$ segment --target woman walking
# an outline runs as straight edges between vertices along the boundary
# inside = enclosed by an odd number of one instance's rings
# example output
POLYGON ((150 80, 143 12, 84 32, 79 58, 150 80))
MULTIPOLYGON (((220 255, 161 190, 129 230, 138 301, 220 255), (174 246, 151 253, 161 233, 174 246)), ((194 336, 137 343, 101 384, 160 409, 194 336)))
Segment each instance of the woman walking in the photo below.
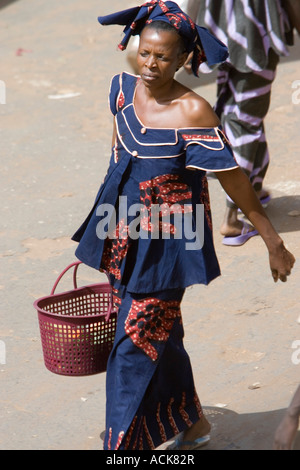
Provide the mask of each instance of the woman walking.
POLYGON ((189 53, 193 52, 193 70, 197 73, 200 62, 219 63, 227 58, 227 49, 205 29, 197 27, 175 3, 152 0, 141 6, 98 19, 101 24, 125 24, 125 36, 119 48, 124 49, 133 33, 141 35, 137 59, 139 76, 123 73, 113 78, 109 98, 110 108, 114 118, 113 147, 109 169, 89 216, 72 239, 80 242, 75 254, 81 261, 97 269, 102 268, 109 273, 118 312, 118 321, 115 341, 107 369, 107 401, 105 449, 120 450, 129 449, 146 450, 155 448, 183 431, 182 437, 175 442, 177 449, 193 449, 208 442, 210 426, 204 416, 194 383, 190 361, 183 344, 183 328, 180 306, 185 288, 195 283, 208 284, 220 274, 217 258, 214 250, 206 171, 215 171, 223 187, 248 216, 264 240, 270 255, 270 265, 273 278, 285 281, 294 263, 294 257, 285 248, 283 242, 270 223, 246 176, 238 167, 218 119, 210 106, 205 100, 174 80, 175 73, 185 62, 189 53), (191 230, 185 229, 190 221, 191 230))

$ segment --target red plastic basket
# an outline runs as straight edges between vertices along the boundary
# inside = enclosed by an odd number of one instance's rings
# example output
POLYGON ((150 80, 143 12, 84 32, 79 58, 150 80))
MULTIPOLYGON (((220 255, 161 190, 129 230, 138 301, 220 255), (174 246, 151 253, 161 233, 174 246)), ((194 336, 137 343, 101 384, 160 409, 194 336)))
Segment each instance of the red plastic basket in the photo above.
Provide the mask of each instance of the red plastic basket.
POLYGON ((39 299, 34 302, 34 306, 37 310, 45 365, 48 370, 59 375, 76 376, 92 375, 106 371, 107 361, 113 345, 115 335, 117 314, 112 308, 112 290, 109 283, 101 283, 77 288, 77 271, 81 261, 71 264, 62 272, 56 281, 50 295, 39 299), (67 271, 74 267, 73 278, 74 289, 60 294, 54 294, 58 283, 67 271))

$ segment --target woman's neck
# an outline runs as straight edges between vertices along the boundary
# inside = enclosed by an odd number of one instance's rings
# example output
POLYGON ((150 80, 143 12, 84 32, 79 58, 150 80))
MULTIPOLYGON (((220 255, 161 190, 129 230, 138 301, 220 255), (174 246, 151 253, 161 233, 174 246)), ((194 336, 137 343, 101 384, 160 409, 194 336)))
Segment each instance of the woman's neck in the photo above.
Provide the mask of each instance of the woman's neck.
POLYGON ((182 98, 188 89, 183 86, 174 80, 166 86, 155 89, 147 86, 141 81, 137 84, 134 102, 135 111, 139 119, 146 127, 165 128, 177 128, 181 127, 186 118, 183 115, 182 98))
POLYGON ((177 83, 174 79, 172 79, 164 85, 159 87, 146 86, 141 80, 138 84, 139 91, 143 96, 144 100, 151 101, 155 101, 159 104, 164 104, 169 103, 176 98, 175 91, 177 83))

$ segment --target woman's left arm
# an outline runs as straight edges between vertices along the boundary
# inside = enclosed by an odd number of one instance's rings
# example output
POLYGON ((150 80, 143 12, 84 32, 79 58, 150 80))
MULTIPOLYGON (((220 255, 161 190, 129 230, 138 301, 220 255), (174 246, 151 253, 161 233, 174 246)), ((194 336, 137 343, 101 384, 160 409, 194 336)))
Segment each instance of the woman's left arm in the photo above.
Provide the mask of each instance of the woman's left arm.
POLYGON ((266 214, 248 178, 240 168, 232 170, 217 172, 215 173, 225 191, 228 195, 242 211, 254 226, 261 236, 267 247, 269 255, 270 266, 273 278, 276 283, 279 278, 283 282, 287 281, 287 277, 290 273, 295 262, 295 258, 285 247, 283 241, 274 228, 266 214))

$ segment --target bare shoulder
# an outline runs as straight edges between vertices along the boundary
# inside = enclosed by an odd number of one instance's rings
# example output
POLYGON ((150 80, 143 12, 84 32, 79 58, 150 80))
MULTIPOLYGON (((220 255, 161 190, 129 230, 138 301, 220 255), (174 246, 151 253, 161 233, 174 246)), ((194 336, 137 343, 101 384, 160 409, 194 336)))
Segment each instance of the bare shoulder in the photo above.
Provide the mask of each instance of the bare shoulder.
POLYGON ((219 118, 218 118, 210 104, 202 97, 191 90, 187 90, 187 92, 182 96, 181 101, 181 106, 183 115, 186 122, 185 127, 217 127, 220 123, 219 118))

